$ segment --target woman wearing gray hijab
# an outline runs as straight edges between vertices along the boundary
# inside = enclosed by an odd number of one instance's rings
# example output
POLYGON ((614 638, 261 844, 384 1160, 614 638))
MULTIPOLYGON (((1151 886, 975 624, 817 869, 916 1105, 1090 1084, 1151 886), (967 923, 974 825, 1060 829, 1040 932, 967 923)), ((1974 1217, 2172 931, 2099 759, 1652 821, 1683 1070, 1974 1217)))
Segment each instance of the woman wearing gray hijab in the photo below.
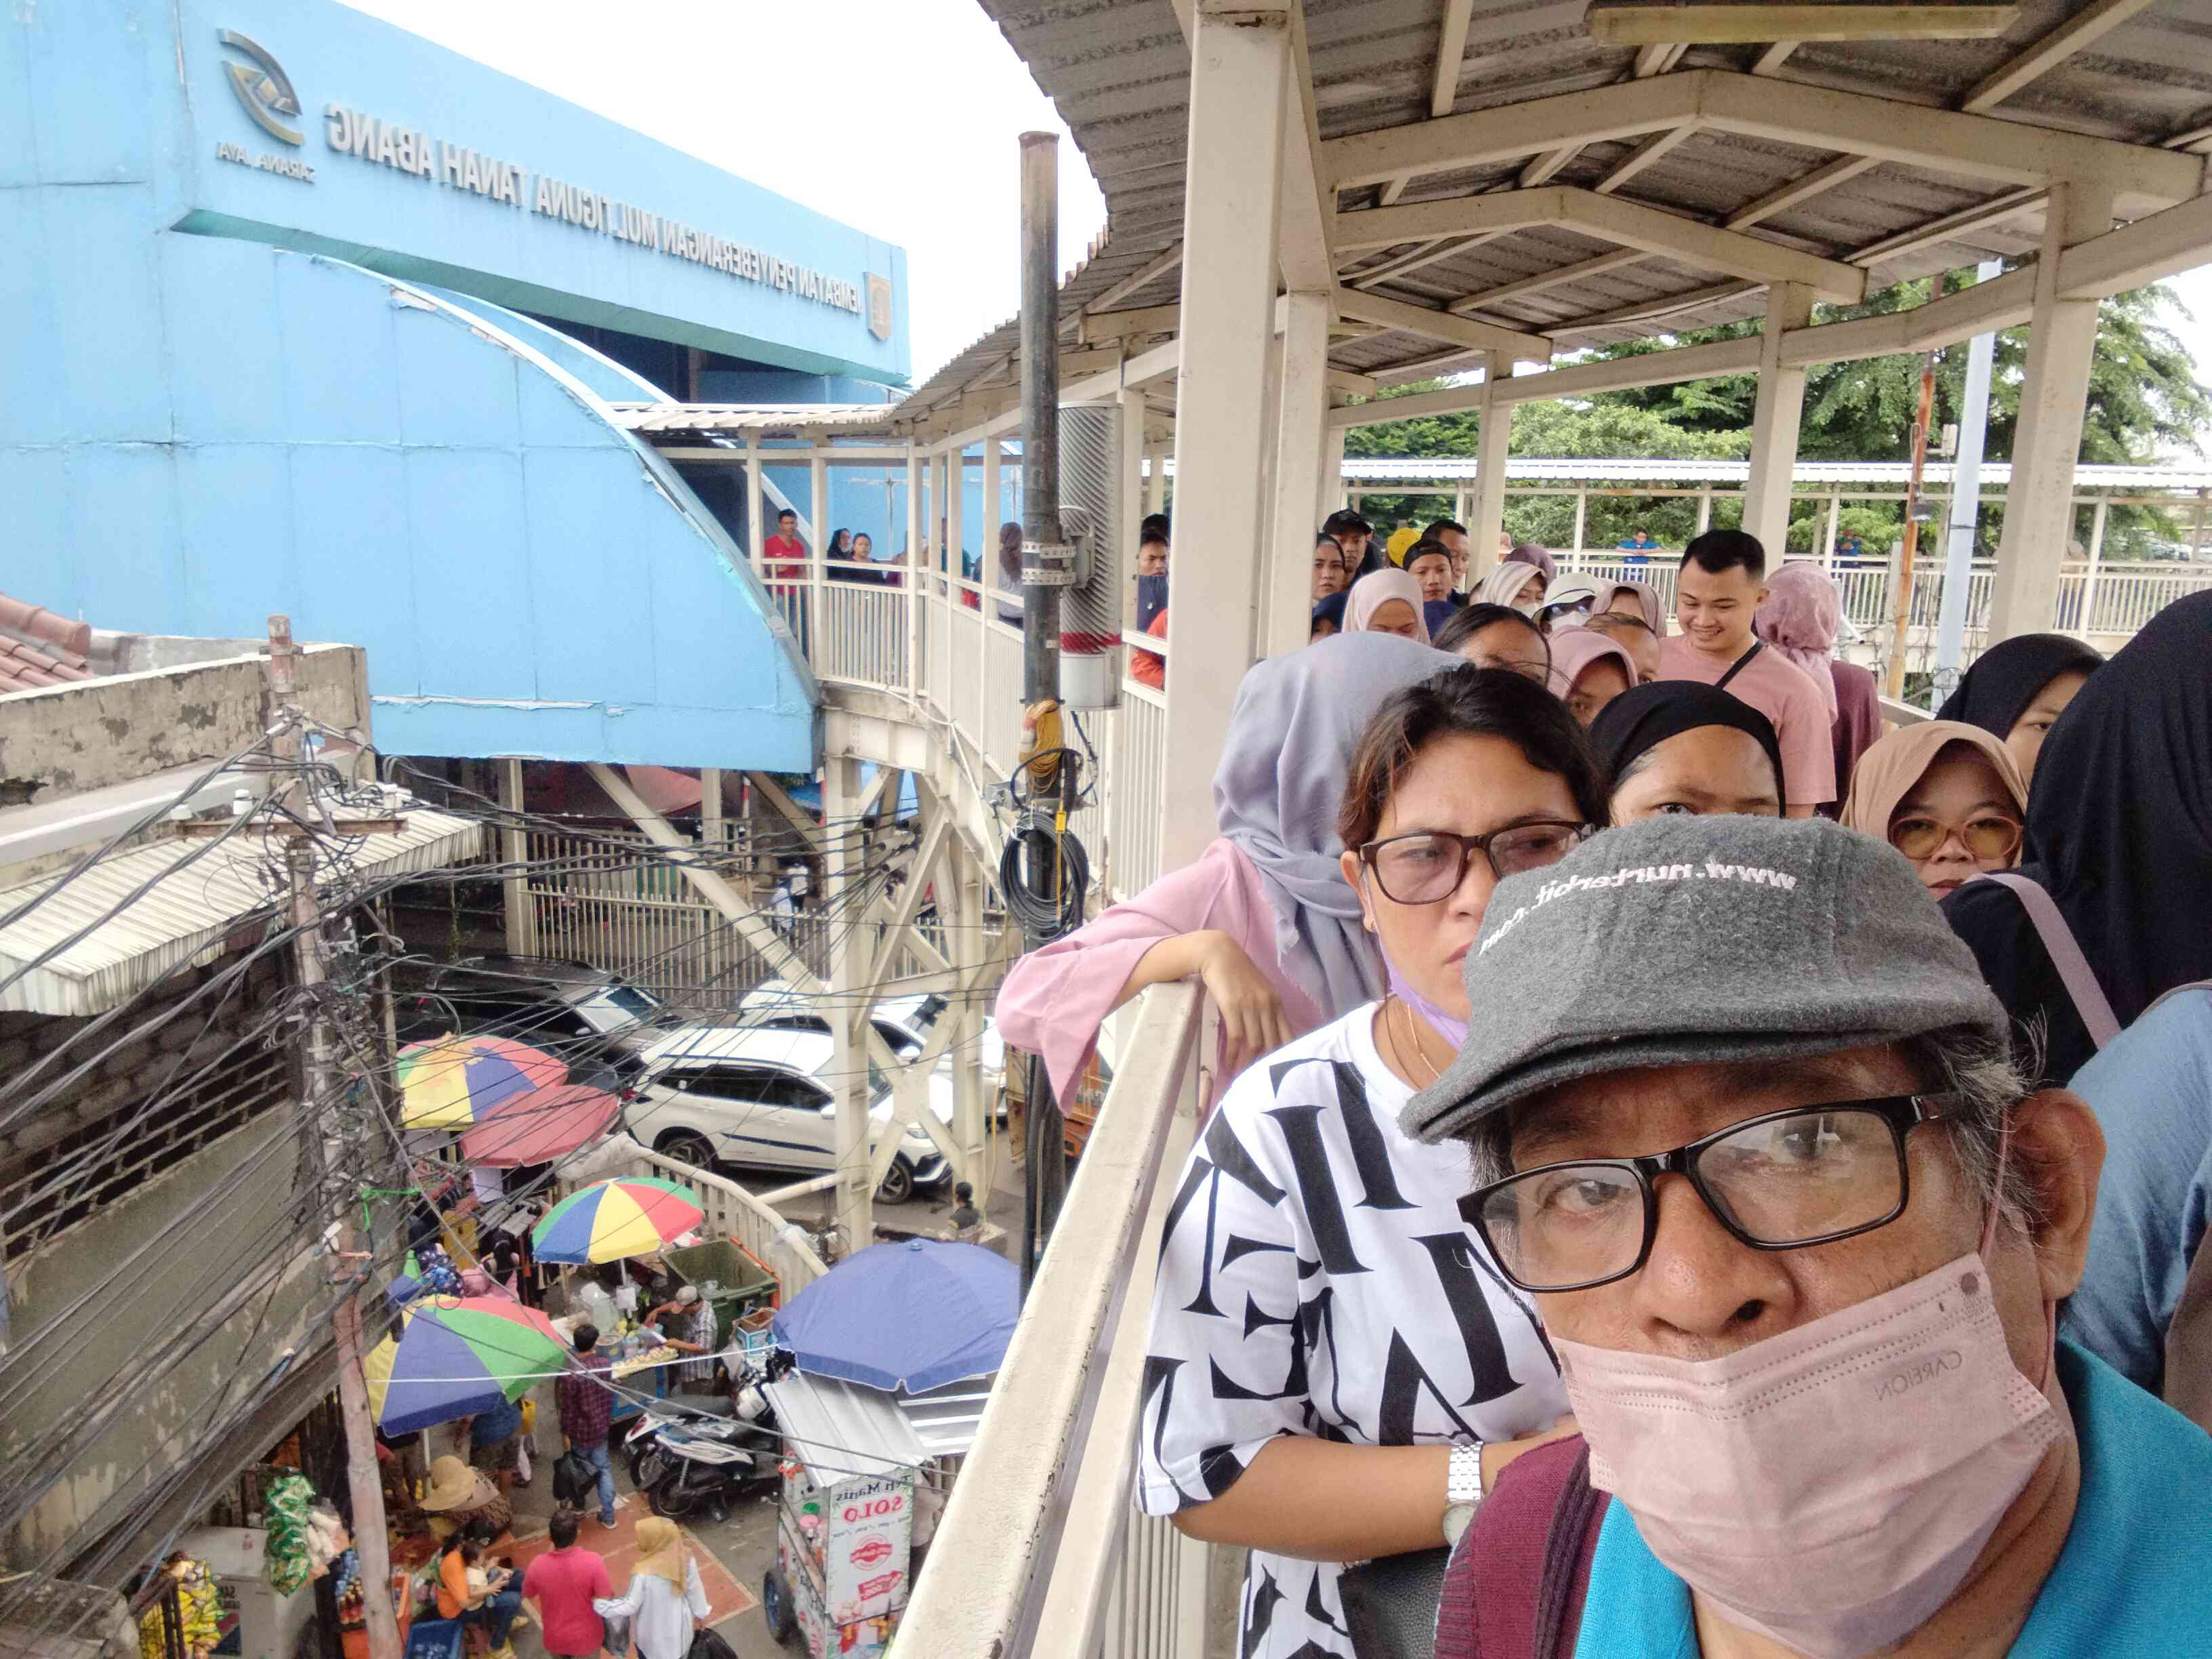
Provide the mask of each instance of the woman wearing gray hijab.
POLYGON ((1459 659, 1389 635, 1352 634, 1257 664, 1241 684, 1213 789, 1219 836, 1190 866, 1169 873, 1072 934, 1024 956, 1006 976, 994 1010, 1005 1041, 1043 1057, 1058 1097, 1066 1100, 1088 1061, 1104 1018, 1152 984, 1197 976, 1220 1012, 1223 1084, 1257 1057, 1381 994, 1384 971, 1363 925, 1358 895, 1342 878, 1335 823, 1355 744, 1368 720, 1390 694, 1455 666, 1459 659))

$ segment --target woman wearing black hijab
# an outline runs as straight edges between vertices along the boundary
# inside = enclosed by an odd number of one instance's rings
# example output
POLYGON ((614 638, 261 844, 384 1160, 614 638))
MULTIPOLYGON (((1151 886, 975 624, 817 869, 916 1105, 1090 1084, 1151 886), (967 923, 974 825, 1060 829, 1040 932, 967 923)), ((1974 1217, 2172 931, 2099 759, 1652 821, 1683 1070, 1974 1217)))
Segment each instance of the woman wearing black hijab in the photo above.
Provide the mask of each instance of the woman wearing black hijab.
POLYGON ((1975 725, 1996 736, 2011 755, 2024 781, 2031 783, 2045 736, 2087 679, 2106 660, 2100 653, 2067 635, 2045 633, 2015 636, 1991 647, 1978 658, 1940 708, 1936 718, 1975 725))
MULTIPOLYGON (((2020 871, 2050 893, 2122 1028, 2169 988, 2212 977, 2212 592, 2201 592, 2170 604, 2088 681, 2050 732, 2029 799, 2020 871)), ((1954 929, 1974 951, 1984 977, 2017 1022, 2044 1022, 2043 1079, 2063 1084, 2091 1057, 2097 1045, 2016 893, 1990 881, 1977 881, 1957 890, 1942 905, 1954 929)))
POLYGON ((1612 823, 1618 825, 1659 815, 1738 813, 1780 817, 1784 798, 1783 766, 1777 734, 1766 715, 1718 687, 1694 681, 1663 680, 1638 685, 1606 705, 1592 724, 1589 734, 1605 767, 1612 823))

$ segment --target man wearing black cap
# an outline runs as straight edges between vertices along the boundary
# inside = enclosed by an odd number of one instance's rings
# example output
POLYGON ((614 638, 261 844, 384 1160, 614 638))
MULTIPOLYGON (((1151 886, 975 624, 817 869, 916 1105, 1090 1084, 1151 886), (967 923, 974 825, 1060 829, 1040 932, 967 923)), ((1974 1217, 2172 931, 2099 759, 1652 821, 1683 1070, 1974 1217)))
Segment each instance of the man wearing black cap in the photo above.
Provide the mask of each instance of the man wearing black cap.
POLYGON ((1597 836, 1553 866, 1502 882, 1465 968, 1474 1018, 1459 1060, 1406 1109, 1409 1133, 1468 1145, 1474 1187, 1463 1210, 1507 1277, 1535 1297, 1583 1436, 1522 1459, 1473 1519, 1446 1581, 1438 1659, 1507 1653, 1701 1654, 1705 1659, 2200 1651, 2212 1618, 2212 1439, 2054 1333, 2054 1306, 2080 1279, 2104 1142, 2093 1114, 2069 1092, 2028 1093, 2012 1060, 2006 1017, 1900 856, 1826 821, 1660 817, 1597 836))

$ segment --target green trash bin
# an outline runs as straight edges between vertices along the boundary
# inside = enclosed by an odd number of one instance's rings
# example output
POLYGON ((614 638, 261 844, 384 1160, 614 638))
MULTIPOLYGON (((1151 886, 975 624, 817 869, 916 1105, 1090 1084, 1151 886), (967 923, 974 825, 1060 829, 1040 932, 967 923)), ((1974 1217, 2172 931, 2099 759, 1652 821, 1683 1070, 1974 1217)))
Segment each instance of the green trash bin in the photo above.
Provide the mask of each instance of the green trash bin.
POLYGON ((663 1259, 684 1281, 698 1287, 714 1314, 718 1345, 729 1342, 738 1318, 756 1306, 767 1304, 776 1294, 776 1280, 729 1239, 718 1239, 688 1247, 669 1248, 662 1252, 663 1259), (710 1280, 716 1286, 710 1293, 706 1288, 710 1280))

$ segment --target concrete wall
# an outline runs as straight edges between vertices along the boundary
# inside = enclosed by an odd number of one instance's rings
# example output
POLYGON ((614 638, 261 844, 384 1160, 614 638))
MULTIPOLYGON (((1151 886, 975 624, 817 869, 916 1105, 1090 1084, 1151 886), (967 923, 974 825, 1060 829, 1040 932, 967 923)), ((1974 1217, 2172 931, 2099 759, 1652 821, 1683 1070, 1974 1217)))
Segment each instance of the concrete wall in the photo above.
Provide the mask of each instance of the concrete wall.
MULTIPOLYGON (((301 1315, 321 1297, 319 1273, 302 1257, 276 1284, 240 1301, 196 1352, 165 1375, 128 1386, 113 1380, 137 1358, 216 1307, 249 1268, 279 1266, 299 1159, 281 1054, 262 1052, 242 1068, 241 1103, 260 1109, 240 1127, 156 1171, 135 1188, 22 1250, 24 1183, 50 1182, 85 1145, 84 1134, 145 1098, 181 1060, 188 1067, 222 1048, 255 1018, 277 983, 273 962, 203 1030, 204 1004, 116 1055, 32 1122, 0 1142, 0 1223, 8 1228, 10 1382, 35 1369, 42 1380, 0 1418, 0 1513, 27 1495, 32 1469, 60 1437, 111 1400, 125 1408, 0 1546, 10 1563, 29 1566, 74 1539, 80 1545, 120 1518, 129 1502, 194 1454, 211 1425, 301 1339, 301 1315), (215 1193, 228 1176, 244 1176, 225 1196, 215 1193)), ((87 1022, 0 1014, 0 1075, 20 1076, 32 1060, 78 1034, 87 1022)), ((143 1152, 143 1136, 88 1160, 96 1176, 143 1152)))
MULTIPOLYGON (((154 772, 232 754, 252 744, 264 730, 265 658, 243 654, 228 659, 109 675, 88 682, 10 694, 0 699, 0 781, 33 784, 33 802, 130 781, 154 772)), ((363 653, 357 647, 310 646, 295 665, 296 697, 307 714, 339 730, 370 731, 370 708, 363 653)), ((125 661, 138 654, 158 655, 182 642, 157 638, 123 643, 125 661)))

